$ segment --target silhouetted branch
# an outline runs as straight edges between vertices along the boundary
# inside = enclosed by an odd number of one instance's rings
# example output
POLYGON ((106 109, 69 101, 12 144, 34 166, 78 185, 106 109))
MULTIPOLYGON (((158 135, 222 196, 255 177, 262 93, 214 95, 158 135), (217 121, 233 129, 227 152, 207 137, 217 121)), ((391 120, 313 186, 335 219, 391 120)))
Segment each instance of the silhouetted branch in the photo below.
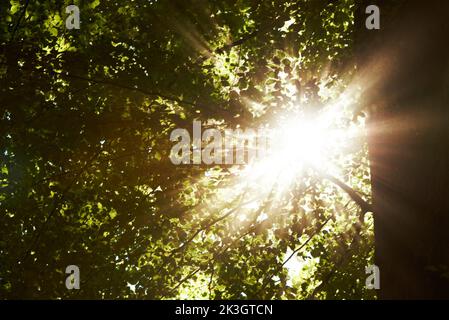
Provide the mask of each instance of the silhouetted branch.
POLYGON ((21 12, 19 17, 16 23, 12 32, 10 41, 11 43, 14 39, 16 33, 19 27, 21 21, 26 11, 29 4, 30 0, 27 0, 23 9, 21 12))
POLYGON ((342 181, 335 177, 330 174, 326 173, 321 170, 320 170, 315 167, 311 167, 317 172, 318 172, 321 177, 330 181, 334 183, 338 186, 349 195, 349 196, 354 202, 358 204, 362 211, 362 215, 368 212, 373 212, 373 209, 371 204, 367 202, 353 189, 342 181))

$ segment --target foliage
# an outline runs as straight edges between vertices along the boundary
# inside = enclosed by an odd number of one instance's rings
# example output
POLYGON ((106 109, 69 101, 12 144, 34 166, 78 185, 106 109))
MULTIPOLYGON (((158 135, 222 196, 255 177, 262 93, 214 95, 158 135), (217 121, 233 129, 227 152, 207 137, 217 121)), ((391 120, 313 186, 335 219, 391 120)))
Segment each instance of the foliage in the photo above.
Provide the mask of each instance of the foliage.
MULTIPOLYGON (((354 3, 349 0, 254 1, 250 0, 220 1, 74 1, 81 11, 81 29, 72 31, 65 28, 65 8, 71 1, 22 2, 11 0, 0 4, 0 30, 1 120, 0 251, 1 297, 30 298, 264 298, 268 299, 325 298, 373 298, 373 292, 365 289, 365 268, 373 257, 372 217, 369 213, 362 215, 357 205, 340 189, 311 170, 296 180, 288 192, 277 198, 269 191, 256 207, 245 208, 244 202, 257 193, 257 185, 235 184, 240 167, 174 166, 168 158, 171 146, 169 135, 173 128, 191 128, 192 120, 214 121, 224 128, 257 126, 301 103, 311 112, 330 101, 349 86, 354 3), (70 291, 65 288, 65 266, 77 264, 81 271, 81 289, 70 291), (301 273, 282 264, 289 255, 300 248, 291 260, 300 263, 301 273)), ((369 200, 369 174, 363 138, 354 150, 347 150, 339 156, 345 182, 369 200)), ((348 121, 360 125, 364 120, 347 113, 348 121)))

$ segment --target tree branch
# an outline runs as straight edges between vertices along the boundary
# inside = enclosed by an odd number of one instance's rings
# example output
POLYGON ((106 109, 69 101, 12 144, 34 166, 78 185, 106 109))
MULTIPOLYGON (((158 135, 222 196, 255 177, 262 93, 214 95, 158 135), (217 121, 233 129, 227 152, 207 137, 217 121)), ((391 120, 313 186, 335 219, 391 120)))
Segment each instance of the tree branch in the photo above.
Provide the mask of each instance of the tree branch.
MULTIPOLYGON (((280 268, 284 267, 285 265, 294 255, 305 247, 323 228, 330 220, 331 218, 330 216, 329 218, 325 220, 315 232, 311 235, 309 237, 306 241, 293 251, 289 257, 281 264, 280 268)), ((262 282, 262 286, 259 290, 258 293, 265 289, 268 284, 267 280, 275 275, 275 271, 265 276, 262 282)))
POLYGON ((10 41, 11 42, 13 41, 16 33, 19 27, 21 21, 26 11, 29 4, 30 0, 27 0, 23 9, 16 23, 12 32, 11 38, 10 41))
POLYGON ((99 79, 83 76, 70 74, 66 72, 67 73, 58 73, 62 76, 70 78, 76 79, 93 82, 93 83, 113 86, 124 89, 141 93, 148 96, 160 97, 169 100, 177 102, 181 104, 189 105, 191 106, 198 107, 196 103, 180 99, 176 97, 163 94, 159 92, 150 91, 134 86, 127 85, 113 81, 103 79, 99 79))
POLYGON ((320 170, 315 167, 311 167, 317 172, 318 172, 321 177, 330 181, 334 183, 341 188, 344 192, 348 194, 351 199, 356 203, 358 204, 362 211, 362 215, 363 215, 368 212, 373 212, 373 209, 371 204, 367 202, 353 189, 342 181, 330 174, 326 173, 321 170, 320 170))

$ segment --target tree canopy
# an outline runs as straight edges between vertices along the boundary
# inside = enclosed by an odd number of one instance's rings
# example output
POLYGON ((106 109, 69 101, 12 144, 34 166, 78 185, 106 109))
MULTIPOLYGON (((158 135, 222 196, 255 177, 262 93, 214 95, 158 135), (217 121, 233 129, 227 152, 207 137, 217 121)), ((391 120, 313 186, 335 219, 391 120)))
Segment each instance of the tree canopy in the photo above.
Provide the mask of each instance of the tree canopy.
MULTIPOLYGON (((7 1, 0 5, 1 134, 0 139, 0 291, 2 297, 41 298, 137 298, 284 299, 338 298, 373 299, 376 291, 365 288, 365 268, 373 263, 373 218, 368 205, 371 201, 370 176, 364 131, 365 115, 357 102, 359 94, 354 76, 354 1, 301 0, 169 1, 158 0, 106 1, 7 1), (304 166, 298 173, 274 163, 259 174, 248 174, 247 165, 174 165, 170 160, 170 133, 178 127, 191 131, 194 119, 220 130, 269 126, 275 121, 297 113, 313 117, 330 111, 329 126, 349 133, 330 155, 326 167, 304 166), (78 265, 81 272, 80 290, 67 290, 64 284, 68 265, 78 265), (66 7, 72 3, 80 7, 81 29, 66 29, 66 7), (269 180, 269 172, 278 174, 269 180)), ((296 139, 309 139, 306 132, 298 131, 296 139)), ((292 143, 290 153, 299 146, 292 143)))

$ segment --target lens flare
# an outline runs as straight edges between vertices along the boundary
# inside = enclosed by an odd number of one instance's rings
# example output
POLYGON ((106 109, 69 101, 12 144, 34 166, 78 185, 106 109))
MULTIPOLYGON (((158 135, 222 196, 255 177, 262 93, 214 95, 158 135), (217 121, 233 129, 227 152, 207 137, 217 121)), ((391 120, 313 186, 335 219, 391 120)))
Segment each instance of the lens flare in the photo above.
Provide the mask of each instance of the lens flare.
POLYGON ((350 103, 344 95, 338 102, 324 107, 321 112, 313 117, 301 115, 289 116, 279 119, 271 132, 270 150, 265 157, 259 158, 247 165, 241 173, 242 179, 248 183, 256 185, 260 192, 267 192, 274 187, 279 192, 284 191, 309 168, 316 168, 339 176, 336 160, 343 151, 352 146, 354 141, 363 133, 364 125, 354 123, 348 120, 347 107, 350 103))

